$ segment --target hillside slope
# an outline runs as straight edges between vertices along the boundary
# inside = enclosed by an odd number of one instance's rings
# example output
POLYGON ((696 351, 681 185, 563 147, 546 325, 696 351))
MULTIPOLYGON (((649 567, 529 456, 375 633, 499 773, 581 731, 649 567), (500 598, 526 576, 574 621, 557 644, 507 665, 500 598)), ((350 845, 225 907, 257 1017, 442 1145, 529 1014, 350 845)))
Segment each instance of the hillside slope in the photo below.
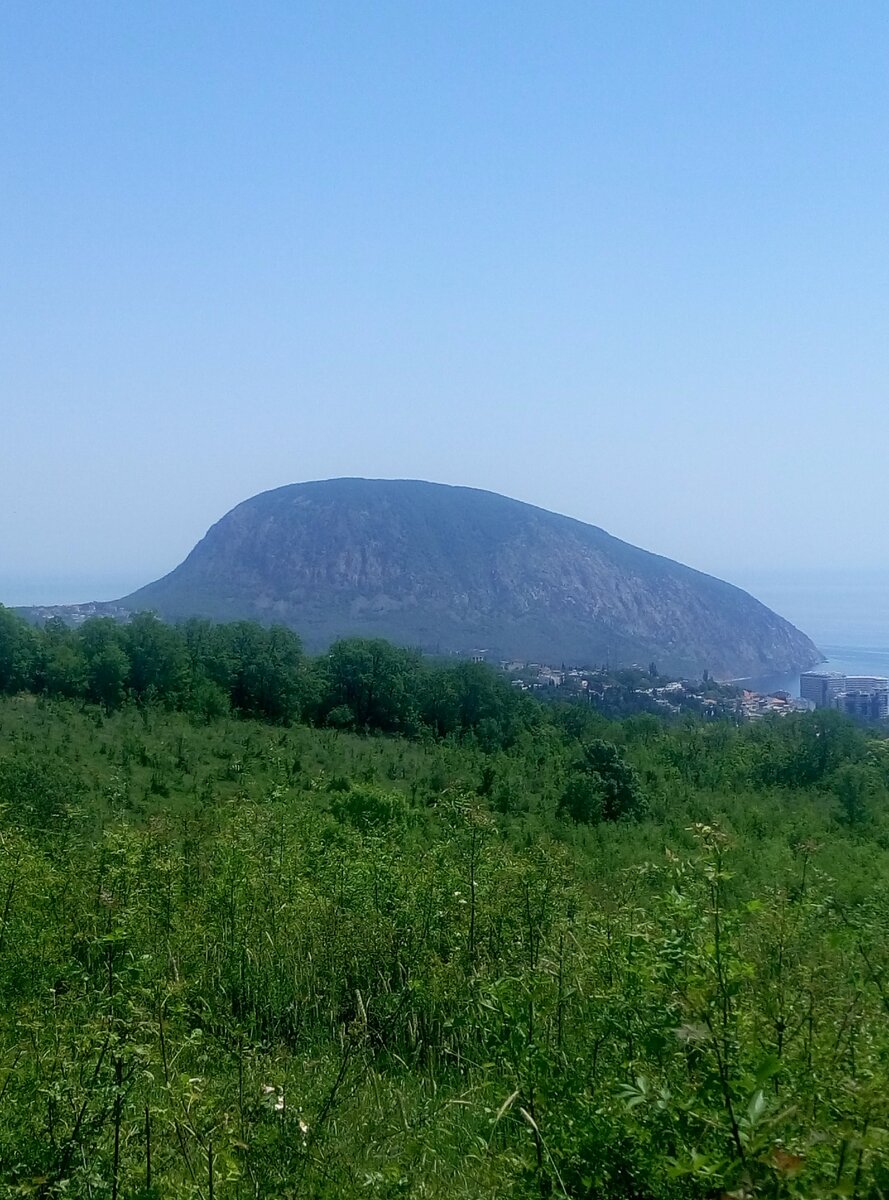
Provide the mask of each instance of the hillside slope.
POLYGON ((314 650, 343 635, 380 636, 444 653, 482 648, 504 657, 582 664, 655 661, 664 671, 738 677, 809 667, 822 657, 806 636, 739 588, 618 540, 596 527, 485 491, 407 480, 337 479, 286 486, 245 500, 216 523, 174 572, 116 602, 126 610, 151 609, 170 620, 199 615, 223 620, 250 618, 293 626, 314 650))

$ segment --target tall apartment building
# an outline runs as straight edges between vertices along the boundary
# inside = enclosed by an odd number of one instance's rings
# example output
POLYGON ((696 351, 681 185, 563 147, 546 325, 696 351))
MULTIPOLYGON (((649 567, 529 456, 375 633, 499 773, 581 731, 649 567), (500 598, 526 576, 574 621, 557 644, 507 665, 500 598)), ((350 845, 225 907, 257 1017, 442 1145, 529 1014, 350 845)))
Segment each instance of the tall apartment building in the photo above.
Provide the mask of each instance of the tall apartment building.
POLYGON ((814 702, 816 708, 834 708, 853 716, 876 720, 886 718, 889 713, 889 679, 877 677, 849 676, 834 672, 805 672, 800 677, 800 697, 814 702))
POLYGON ((870 690, 848 690, 839 694, 834 701, 834 706, 848 715, 873 720, 885 719, 889 713, 889 688, 877 688, 870 690))
POLYGON ((800 692, 801 698, 814 702, 816 708, 828 708, 833 707, 833 701, 840 693, 846 690, 846 675, 834 672, 806 672, 800 675, 800 692))

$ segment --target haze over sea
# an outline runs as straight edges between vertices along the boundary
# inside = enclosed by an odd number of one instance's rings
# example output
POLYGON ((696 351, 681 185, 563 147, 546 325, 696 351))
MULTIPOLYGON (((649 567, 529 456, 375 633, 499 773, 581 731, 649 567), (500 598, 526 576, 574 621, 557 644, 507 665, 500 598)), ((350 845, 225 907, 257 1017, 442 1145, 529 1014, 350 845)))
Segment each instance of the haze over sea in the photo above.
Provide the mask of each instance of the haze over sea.
MULTIPOLYGON (((826 657, 818 669, 857 674, 889 677, 889 570, 835 570, 757 571, 728 575, 730 581, 742 587, 809 635, 826 657)), ((799 696, 799 675, 767 677, 751 682, 757 691, 785 690, 799 696)))

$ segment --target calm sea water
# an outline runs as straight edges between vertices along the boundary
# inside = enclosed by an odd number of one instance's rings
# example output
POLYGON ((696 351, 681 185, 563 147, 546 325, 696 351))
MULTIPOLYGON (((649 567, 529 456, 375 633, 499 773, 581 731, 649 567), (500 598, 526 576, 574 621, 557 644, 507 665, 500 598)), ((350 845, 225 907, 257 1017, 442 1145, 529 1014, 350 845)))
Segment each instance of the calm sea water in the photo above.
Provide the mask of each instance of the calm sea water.
POLYGON ((112 577, 89 575, 79 576, 63 575, 23 577, 6 574, 0 568, 0 604, 9 607, 21 606, 78 604, 96 600, 112 600, 127 594, 144 584, 148 579, 157 577, 164 572, 132 574, 122 573, 112 577))
MULTIPOLYGON (((889 677, 889 571, 855 571, 755 572, 731 579, 808 634, 826 657, 820 669, 856 674, 889 677)), ((785 690, 799 696, 799 674, 791 676, 770 676, 750 683, 759 691, 785 690)))

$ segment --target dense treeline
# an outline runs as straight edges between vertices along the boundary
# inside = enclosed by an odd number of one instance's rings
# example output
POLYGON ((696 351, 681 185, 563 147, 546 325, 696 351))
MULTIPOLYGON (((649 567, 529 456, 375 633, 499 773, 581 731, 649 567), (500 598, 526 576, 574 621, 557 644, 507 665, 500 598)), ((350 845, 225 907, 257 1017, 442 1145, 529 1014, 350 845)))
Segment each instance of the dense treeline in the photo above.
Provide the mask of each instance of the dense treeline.
MULTIPOLYGON (((469 737, 487 751, 506 751, 517 744, 545 740, 547 729, 568 746, 572 766, 559 799, 560 815, 587 822, 640 815, 650 803, 638 771, 626 759, 620 743, 633 742, 644 774, 657 781, 651 797, 664 796, 663 763, 650 764, 645 753, 663 723, 649 714, 614 722, 583 704, 543 704, 512 687, 488 665, 468 662, 431 664, 417 652, 377 639, 348 638, 335 643, 327 654, 314 658, 304 656, 298 635, 283 627, 246 622, 219 625, 197 619, 174 627, 145 612, 125 624, 99 617, 71 629, 57 618, 36 629, 0 605, 0 694, 28 693, 100 704, 107 713, 129 704, 179 711, 208 720, 231 714, 285 724, 297 721, 328 728, 420 737, 469 737)), ((861 822, 884 786, 871 741, 837 713, 820 712, 812 716, 738 729, 720 720, 711 731, 691 721, 695 736, 668 742, 666 752, 675 783, 713 788, 823 785, 833 791, 850 823, 861 822)))
POLYGON ((577 1200, 682 1200, 690 1198, 889 1196, 889 744, 831 712, 752 724, 639 716, 613 721, 580 705, 538 705, 471 663, 433 667, 384 643, 343 642, 322 659, 305 659, 292 635, 251 626, 161 626, 151 619, 35 632, 2 615, 0 719, 0 1195, 50 1198, 400 1197, 561 1196, 577 1200), (66 696, 56 684, 66 663, 77 685, 66 696), (116 676, 118 688, 101 695, 87 689, 116 676), (273 706, 286 677, 290 706, 273 706))
MULTIPOLYGON (((542 703, 512 687, 488 665, 468 662, 430 663, 417 652, 377 639, 348 638, 335 643, 326 655, 305 657, 298 636, 284 627, 245 622, 217 624, 196 619, 174 627, 145 612, 124 625, 109 618, 94 618, 73 629, 56 618, 36 629, 0 605, 0 694, 30 693, 97 704, 108 714, 130 703, 142 709, 159 707, 207 720, 233 715, 284 724, 299 722, 326 728, 419 737, 467 739, 495 754, 519 746, 560 744, 569 763, 558 799, 559 815, 586 822, 640 815, 653 804, 663 806, 672 787, 751 788, 818 786, 832 793, 848 824, 863 823, 885 793, 884 744, 833 711, 740 727, 720 719, 712 727, 687 719, 684 734, 666 738, 663 721, 647 713, 616 721, 582 703, 542 703)), ((508 807, 508 786, 490 765, 488 790, 508 807)))
POLYGON ((28 691, 47 696, 86 700, 113 711, 129 700, 213 718, 229 712, 284 723, 300 720, 339 728, 416 735, 426 731, 437 736, 473 731, 490 743, 506 744, 538 718, 537 706, 507 688, 486 666, 463 661, 444 665, 429 664, 418 652, 376 639, 349 638, 336 642, 329 653, 314 659, 304 656, 299 636, 280 625, 267 628, 251 621, 219 625, 197 619, 174 627, 147 613, 138 614, 125 625, 108 618, 93 618, 72 629, 56 617, 37 629, 0 605, 0 694, 28 691))

